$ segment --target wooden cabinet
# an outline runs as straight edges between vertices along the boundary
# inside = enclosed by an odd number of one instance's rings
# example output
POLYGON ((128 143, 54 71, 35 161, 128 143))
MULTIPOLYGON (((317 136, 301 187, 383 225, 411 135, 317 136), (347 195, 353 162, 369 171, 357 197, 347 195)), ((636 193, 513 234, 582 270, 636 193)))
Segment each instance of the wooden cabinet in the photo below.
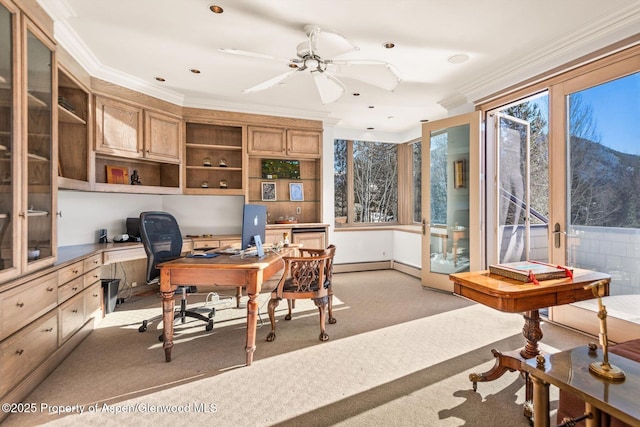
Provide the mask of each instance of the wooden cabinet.
POLYGON ((101 153, 130 158, 143 158, 143 109, 112 99, 100 96, 96 96, 95 101, 96 107, 96 134, 95 149, 97 153, 101 153))
POLYGON ((248 154, 251 155, 281 157, 285 156, 295 158, 320 158, 322 153, 322 131, 308 130, 289 129, 273 127, 264 127, 248 126, 248 154))
POLYGON ((287 155, 296 158, 320 158, 322 154, 322 132, 315 131, 288 129, 287 132, 287 155))
POLYGON ((52 71, 55 67, 54 45, 51 40, 24 15, 21 20, 18 9, 6 8, 2 3, 0 7, 2 11, 0 29, 3 42, 0 46, 0 58, 24 58, 24 61, 7 61, 6 67, 0 67, 0 149, 0 282, 40 269, 55 262, 56 252, 56 197, 55 174, 57 166, 53 127, 58 113, 53 107, 57 89, 53 86, 54 77, 52 71))
POLYGON ((144 136, 144 155, 147 159, 156 160, 172 163, 179 163, 181 159, 182 140, 181 119, 172 116, 155 112, 145 111, 144 114, 145 129, 144 136))
POLYGON ((91 170, 90 163, 93 159, 90 155, 90 136, 91 99, 89 90, 64 69, 58 68, 58 187, 71 189, 90 190, 90 182, 89 171, 91 170))
POLYGON ((4 396, 13 389, 56 350, 58 343, 58 323, 57 315, 54 310, 0 343, 0 379, 0 396, 4 396))
POLYGON ((326 231, 311 231, 309 232, 296 232, 292 233, 292 243, 300 244, 302 248, 317 249, 323 249, 327 247, 326 240, 326 231))
POLYGON ((180 194, 180 170, 182 143, 181 117, 144 110, 140 107, 103 96, 97 95, 95 99, 96 120, 95 161, 95 190, 144 193, 180 194), (117 168, 126 176, 122 182, 115 182, 108 176, 108 169, 117 168), (132 185, 131 177, 136 172, 139 178, 138 185, 132 185))
MULTIPOLYGON (((48 268, 0 285, 0 379, 0 397, 3 402, 17 402, 24 398, 89 332, 102 318, 102 290, 100 276, 102 261, 102 253, 93 253, 62 265, 48 268)), ((0 423, 5 414, 0 414, 0 423)))
POLYGON ((303 248, 318 249, 323 249, 327 247, 327 226, 323 224, 298 224, 289 226, 283 225, 268 225, 265 238, 266 243, 271 244, 279 243, 283 241, 283 233, 287 233, 290 242, 294 244, 300 244, 303 248))
POLYGON ((224 125, 186 122, 186 150, 184 170, 185 194, 215 194, 244 195, 245 154, 243 149, 244 131, 243 126, 224 125))

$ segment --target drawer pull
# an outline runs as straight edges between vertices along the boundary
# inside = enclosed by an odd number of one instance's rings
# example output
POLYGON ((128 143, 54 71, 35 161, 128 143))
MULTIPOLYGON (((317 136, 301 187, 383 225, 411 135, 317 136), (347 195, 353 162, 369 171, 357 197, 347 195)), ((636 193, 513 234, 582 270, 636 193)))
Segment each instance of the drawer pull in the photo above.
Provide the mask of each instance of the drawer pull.
POLYGON ((98 261, 97 259, 93 261, 95 263, 93 264, 98 264, 99 263, 99 259, 98 261))
POLYGON ((77 291, 78 289, 78 287, 72 287, 73 292, 74 291, 77 291))
POLYGON ((53 287, 49 287, 46 289, 48 292, 51 292, 55 289, 53 287))
POLYGON ((20 302, 19 302, 15 304, 17 305, 16 306, 20 308, 24 307, 24 303, 20 302))
POLYGON ((99 294, 93 294, 93 297, 97 297, 95 298, 99 297, 99 294))
POLYGON ((78 313, 78 311, 79 310, 76 309, 72 310, 72 313, 78 313))
POLYGON ((73 269, 73 274, 78 274, 79 271, 76 269, 74 271, 73 269))
POLYGON ((24 350, 22 349, 18 349, 15 354, 18 354, 16 355, 21 356, 23 354, 24 350))
POLYGON ((50 328, 44 329, 43 332, 52 332, 53 330, 53 329, 51 326, 50 328))

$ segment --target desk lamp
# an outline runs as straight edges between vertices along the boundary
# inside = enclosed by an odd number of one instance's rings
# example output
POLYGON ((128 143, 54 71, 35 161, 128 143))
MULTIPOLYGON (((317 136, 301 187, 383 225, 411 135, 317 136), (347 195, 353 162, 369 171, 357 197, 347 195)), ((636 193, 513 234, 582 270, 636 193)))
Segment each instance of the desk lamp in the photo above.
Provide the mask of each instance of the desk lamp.
POLYGON ((599 309, 598 316, 600 320, 600 326, 599 341, 603 351, 603 362, 592 362, 589 367, 590 372, 600 377, 610 380, 623 380, 625 376, 624 372, 619 368, 613 365, 608 362, 608 344, 606 320, 607 315, 606 308, 602 303, 602 296, 604 296, 605 290, 605 285, 609 283, 609 279, 603 279, 585 286, 584 289, 591 289, 594 296, 597 297, 599 309))

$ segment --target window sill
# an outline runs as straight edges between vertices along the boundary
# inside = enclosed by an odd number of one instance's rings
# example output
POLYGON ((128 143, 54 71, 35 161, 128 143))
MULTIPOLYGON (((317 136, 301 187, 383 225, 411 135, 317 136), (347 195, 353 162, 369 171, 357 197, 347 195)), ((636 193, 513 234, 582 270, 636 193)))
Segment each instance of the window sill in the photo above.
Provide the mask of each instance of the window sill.
POLYGON ((421 226, 417 224, 413 225, 404 225, 396 224, 394 225, 368 225, 350 226, 334 227, 334 232, 342 232, 365 231, 386 231, 390 230, 410 233, 421 234, 421 226))

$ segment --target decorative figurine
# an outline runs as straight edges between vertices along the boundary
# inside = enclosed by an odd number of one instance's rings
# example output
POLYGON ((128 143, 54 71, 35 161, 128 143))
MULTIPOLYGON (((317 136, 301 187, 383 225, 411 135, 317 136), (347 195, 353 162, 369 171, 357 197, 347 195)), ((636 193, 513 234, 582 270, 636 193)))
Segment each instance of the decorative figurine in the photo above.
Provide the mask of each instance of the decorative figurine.
POLYGON ((131 176, 131 185, 142 185, 142 183, 139 175, 137 170, 134 170, 132 175, 131 176))
POLYGON ((203 181, 201 185, 201 188, 207 188, 209 187, 208 182, 209 181, 203 181))
POLYGON ((210 158, 204 158, 203 161, 203 166, 207 167, 211 167, 212 166, 210 158))
POLYGON ((219 184, 219 188, 224 189, 228 188, 227 185, 227 181, 225 179, 221 179, 223 180, 220 180, 219 184))
POLYGON ((219 161, 219 167, 227 167, 226 160, 227 159, 221 158, 219 161))

